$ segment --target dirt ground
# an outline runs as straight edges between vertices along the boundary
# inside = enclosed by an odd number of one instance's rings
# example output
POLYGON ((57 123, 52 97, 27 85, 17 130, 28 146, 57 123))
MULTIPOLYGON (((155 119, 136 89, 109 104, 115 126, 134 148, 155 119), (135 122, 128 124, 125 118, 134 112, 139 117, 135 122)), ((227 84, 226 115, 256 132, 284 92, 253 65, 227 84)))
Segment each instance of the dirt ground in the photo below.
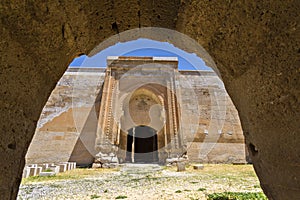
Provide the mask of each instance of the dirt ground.
POLYGON ((18 197, 18 200, 29 199, 92 199, 136 199, 140 200, 157 199, 207 199, 207 195, 216 192, 262 192, 257 178, 253 169, 252 165, 232 165, 218 164, 214 165, 204 165, 204 169, 200 170, 194 170, 192 165, 188 166, 184 172, 177 172, 175 167, 166 167, 160 166, 158 170, 154 170, 148 166, 141 166, 137 169, 130 170, 130 168, 126 167, 111 169, 77 169, 56 175, 52 177, 31 177, 22 180, 18 197))

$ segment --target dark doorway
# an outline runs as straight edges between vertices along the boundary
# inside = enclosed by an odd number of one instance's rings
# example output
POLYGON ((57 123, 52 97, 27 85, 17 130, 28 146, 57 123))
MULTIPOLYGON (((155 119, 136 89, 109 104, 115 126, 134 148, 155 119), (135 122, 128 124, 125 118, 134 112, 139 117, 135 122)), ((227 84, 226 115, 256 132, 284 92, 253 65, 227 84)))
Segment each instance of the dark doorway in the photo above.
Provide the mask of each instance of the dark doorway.
POLYGON ((128 131, 127 142, 127 146, 126 161, 130 162, 139 163, 154 163, 158 162, 158 154, 157 150, 158 148, 157 141, 157 137, 156 130, 150 127, 146 126, 138 126, 133 128, 128 131), (134 152, 133 156, 134 160, 132 160, 132 154, 133 150, 134 152), (133 145, 134 142, 134 149, 132 149, 133 145))

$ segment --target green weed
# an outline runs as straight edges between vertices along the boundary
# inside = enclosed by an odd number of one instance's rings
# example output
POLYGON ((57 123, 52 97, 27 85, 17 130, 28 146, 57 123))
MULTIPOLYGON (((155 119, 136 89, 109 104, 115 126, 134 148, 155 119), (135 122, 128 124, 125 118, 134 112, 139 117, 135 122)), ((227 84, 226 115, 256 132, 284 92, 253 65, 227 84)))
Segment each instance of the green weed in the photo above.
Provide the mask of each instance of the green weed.
POLYGON ((128 198, 128 197, 124 195, 120 195, 115 198, 116 199, 123 199, 128 198))
POLYGON ((91 199, 94 199, 102 197, 101 196, 94 194, 92 196, 91 194, 91 199))
POLYGON ((225 192, 223 193, 217 193, 209 194, 208 196, 208 200, 267 200, 267 198, 263 193, 259 192, 254 193, 250 192, 225 192))

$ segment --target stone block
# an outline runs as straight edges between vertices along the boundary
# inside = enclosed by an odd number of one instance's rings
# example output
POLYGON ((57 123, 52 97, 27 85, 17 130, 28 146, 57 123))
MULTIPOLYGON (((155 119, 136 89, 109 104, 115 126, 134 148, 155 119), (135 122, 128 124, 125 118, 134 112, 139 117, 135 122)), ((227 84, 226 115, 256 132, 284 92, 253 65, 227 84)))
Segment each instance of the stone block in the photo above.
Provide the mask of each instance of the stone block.
POLYGON ((105 163, 101 166, 104 168, 116 168, 118 165, 118 163, 105 163))
POLYGON ((59 164, 61 165, 65 164, 67 167, 66 166, 66 171, 74 169, 76 169, 76 162, 63 162, 59 164))
POLYGON ((68 167, 69 166, 65 163, 58 164, 59 168, 60 166, 59 172, 63 172, 67 171, 68 167))
POLYGON ((36 168, 34 167, 27 167, 27 169, 29 172, 29 176, 36 176, 36 168))
POLYGON ((68 170, 71 170, 76 169, 76 162, 67 162, 68 166, 68 170))
POLYGON ((186 170, 185 166, 185 162, 177 162, 177 172, 185 171, 186 170))
POLYGON ((29 165, 31 166, 27 166, 24 168, 22 177, 25 178, 27 178, 31 176, 35 176, 40 175, 38 174, 42 171, 42 167, 38 167, 37 165, 29 165))
POLYGON ((29 172, 30 172, 26 166, 23 171, 22 178, 28 178, 29 176, 29 172))
POLYGON ((72 170, 73 169, 76 169, 76 162, 72 162, 73 166, 72 170))
POLYGON ((102 168, 102 165, 99 163, 93 163, 92 166, 92 168, 102 168))
POLYGON ((42 167, 36 167, 36 175, 39 175, 42 171, 43 170, 42 167))
POLYGON ((73 167, 71 163, 72 162, 64 162, 59 164, 65 164, 66 166, 66 171, 72 170, 72 166, 73 167))
POLYGON ((193 165, 193 169, 198 170, 200 170, 204 169, 204 165, 200 164, 196 165, 193 165))

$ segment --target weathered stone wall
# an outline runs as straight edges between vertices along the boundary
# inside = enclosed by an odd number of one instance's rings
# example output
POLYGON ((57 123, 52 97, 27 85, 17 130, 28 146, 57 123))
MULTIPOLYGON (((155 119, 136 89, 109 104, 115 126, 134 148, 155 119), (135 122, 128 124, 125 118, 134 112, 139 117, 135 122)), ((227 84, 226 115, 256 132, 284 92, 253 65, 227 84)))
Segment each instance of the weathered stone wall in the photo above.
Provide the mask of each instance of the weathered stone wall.
MULTIPOLYGON (((300 196, 299 169, 300 152, 299 143, 299 62, 299 20, 300 0, 249 1, 199 1, 195 0, 181 1, 166 0, 152 1, 133 1, 129 0, 109 1, 25 1, 3 0, 0 4, 1 43, 0 92, 0 128, 1 132, 0 153, 2 160, 0 167, 1 182, 0 189, 0 199, 16 199, 27 150, 33 136, 41 112, 51 92, 73 58, 82 53, 87 54, 102 41, 113 35, 129 29, 152 26, 172 29, 188 35, 204 47, 213 58, 222 77, 227 90, 239 113, 246 141, 254 167, 264 191, 270 199, 296 199, 300 196)), ((129 38, 118 38, 122 41, 129 40, 129 38)), ((132 38, 141 37, 133 34, 132 38)), ((155 37, 148 34, 147 38, 155 37)))
MULTIPOLYGON (((188 155, 190 160, 193 161, 213 163, 246 163, 246 150, 244 138, 240 122, 237 111, 226 91, 222 82, 214 72, 206 71, 195 72, 189 71, 191 72, 181 72, 184 77, 184 81, 189 83, 187 84, 181 84, 187 88, 181 88, 181 91, 189 90, 191 86, 198 99, 198 110, 190 98, 191 95, 181 95, 182 103, 186 105, 185 109, 195 110, 197 109, 199 117, 199 121, 197 125, 199 125, 197 133, 188 138, 188 155)), ((183 118, 183 123, 191 123, 191 117, 183 118)))
POLYGON ((92 162, 94 157, 91 155, 95 141, 97 123, 95 123, 91 117, 91 115, 95 114, 95 106, 97 106, 97 95, 99 95, 104 78, 104 70, 99 70, 86 69, 82 72, 70 68, 61 78, 49 98, 43 110, 37 125, 37 129, 27 153, 26 158, 26 163, 52 163, 65 162, 74 160, 79 164, 87 164, 92 162), (86 145, 90 147, 90 149, 86 149, 86 145))
MULTIPOLYGON (((102 90, 105 73, 103 69, 74 69, 70 68, 63 76, 60 80, 50 96, 48 101, 45 106, 39 120, 37 129, 26 156, 26 163, 54 163, 71 161, 75 161, 80 165, 87 165, 92 163, 95 155, 95 141, 97 126, 97 116, 89 117, 92 113, 100 112, 95 107, 102 94, 102 90)), ((192 136, 181 136, 187 139, 184 141, 187 146, 187 153, 190 161, 194 162, 217 163, 245 163, 245 148, 244 139, 237 111, 225 90, 223 84, 215 73, 211 71, 180 71, 181 75, 178 77, 180 84, 179 90, 182 94, 177 98, 181 98, 181 109, 185 110, 189 116, 182 116, 182 123, 188 124, 188 130, 182 130, 183 134, 192 136), (191 89, 195 94, 197 99, 191 101, 190 96, 183 93, 191 89), (210 134, 214 134, 217 131, 217 137, 213 140, 208 140, 210 134), (191 123, 191 117, 190 112, 195 114, 195 123, 191 123), (192 134, 190 128, 196 129, 192 134), (207 144, 203 146, 202 143, 207 144)), ((136 114, 133 109, 131 114, 136 114)))

